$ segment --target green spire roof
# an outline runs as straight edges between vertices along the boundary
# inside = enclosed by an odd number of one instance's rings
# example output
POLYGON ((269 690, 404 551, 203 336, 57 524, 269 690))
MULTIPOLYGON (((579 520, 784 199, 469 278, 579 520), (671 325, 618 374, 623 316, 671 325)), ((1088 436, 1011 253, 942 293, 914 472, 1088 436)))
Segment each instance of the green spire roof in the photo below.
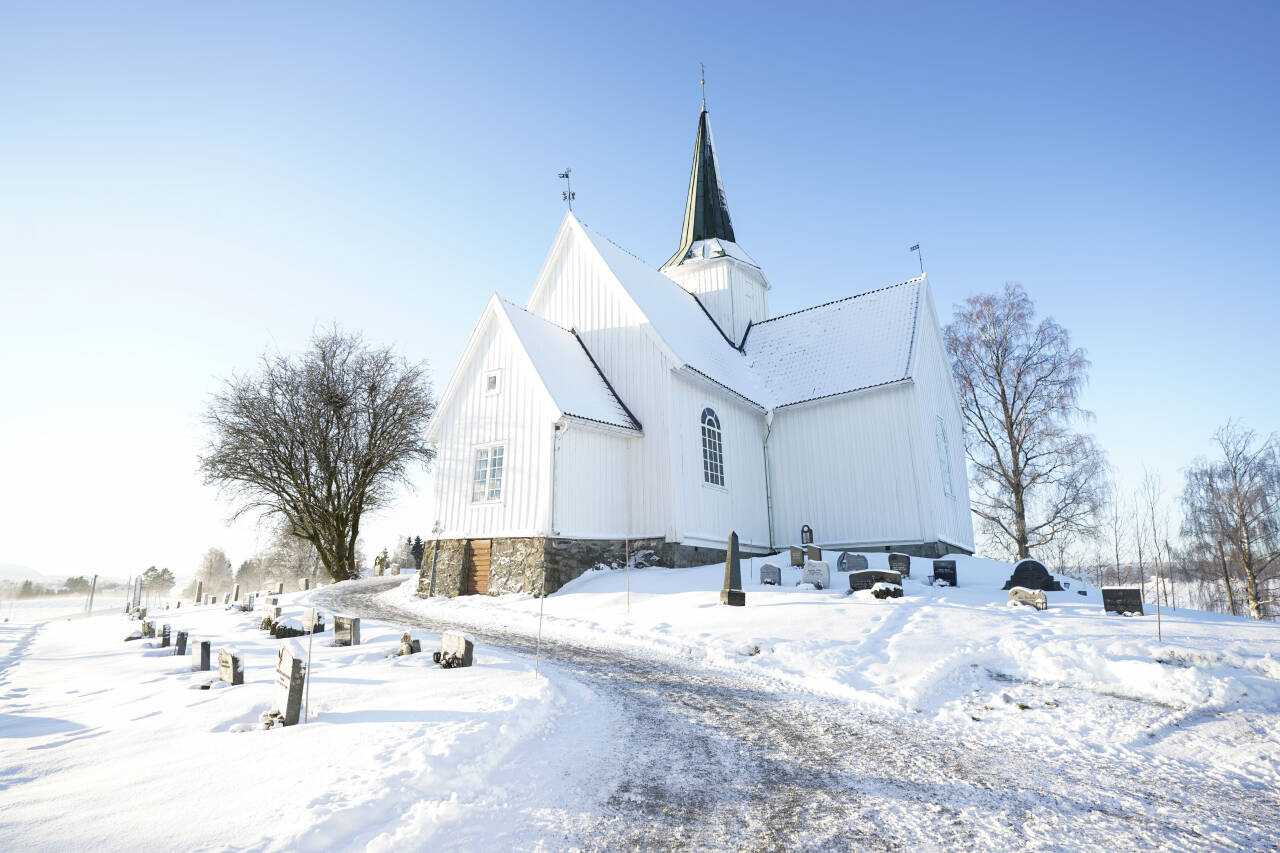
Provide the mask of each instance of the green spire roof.
POLYGON ((678 264, 684 259, 695 242, 716 238, 736 243, 715 153, 705 105, 700 116, 681 239, 679 250, 663 265, 663 269, 678 264))

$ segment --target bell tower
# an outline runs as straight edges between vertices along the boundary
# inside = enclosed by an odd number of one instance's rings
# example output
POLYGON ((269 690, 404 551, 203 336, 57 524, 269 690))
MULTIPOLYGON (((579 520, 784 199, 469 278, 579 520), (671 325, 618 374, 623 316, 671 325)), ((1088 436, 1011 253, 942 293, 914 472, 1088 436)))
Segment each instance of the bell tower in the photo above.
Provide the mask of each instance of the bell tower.
POLYGON ((662 272, 695 296, 725 334, 735 345, 741 342, 749 324, 768 319, 767 296, 770 286, 759 267, 736 242, 715 152, 705 100, 699 120, 679 250, 660 268, 662 272))

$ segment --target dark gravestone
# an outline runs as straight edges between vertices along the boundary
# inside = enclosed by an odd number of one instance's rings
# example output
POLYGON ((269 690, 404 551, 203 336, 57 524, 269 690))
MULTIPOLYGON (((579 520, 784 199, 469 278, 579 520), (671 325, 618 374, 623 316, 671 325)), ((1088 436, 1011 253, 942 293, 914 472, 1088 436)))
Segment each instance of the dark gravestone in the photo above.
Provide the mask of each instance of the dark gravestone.
POLYGON ((802 577, 802 583, 812 584, 817 589, 826 589, 830 587, 830 573, 828 564, 824 562, 808 560, 803 568, 802 577))
POLYGON ((781 571, 779 567, 771 564, 764 564, 760 570, 760 583, 766 585, 780 585, 781 581, 781 571))
POLYGON ((447 631, 442 634, 441 641, 441 649, 433 654, 433 661, 446 668, 468 667, 472 665, 474 646, 472 639, 468 635, 455 631, 447 631))
POLYGON ((174 654, 180 656, 187 655, 188 631, 178 631, 176 634, 174 654))
POLYGON ((1133 613, 1139 615, 1144 615, 1141 589, 1134 587, 1103 587, 1101 590, 1105 612, 1112 613, 1133 613))
POLYGON ((284 587, 285 585, 283 581, 277 583, 274 591, 276 595, 280 595, 284 593, 284 587))
POLYGON ((159 647, 166 648, 170 646, 171 638, 171 625, 166 623, 162 627, 160 635, 160 640, 159 647))
POLYGON ((901 586, 901 577, 898 573, 875 570, 868 570, 851 573, 849 577, 850 591, 857 591, 870 590, 878 583, 885 583, 901 586))
POLYGON ((232 601, 239 602, 240 598, 240 584, 236 583, 233 587, 232 597, 232 601))
POLYGON ((843 572, 864 571, 868 569, 869 565, 865 556, 858 554, 853 554, 843 551, 837 562, 837 566, 838 570, 843 572))
POLYGON ((1030 590, 1055 591, 1063 591, 1062 585, 1054 579, 1043 564, 1036 560, 1028 558, 1020 561, 1015 565, 1012 575, 1001 589, 1009 590, 1015 587, 1020 587, 1030 590))
POLYGON ((889 566, 890 570, 897 572, 904 577, 909 577, 911 568, 911 560, 909 555, 898 553, 891 553, 888 558, 889 566))
POLYGON ((933 560, 933 577, 935 582, 940 581, 944 581, 950 586, 954 587, 958 586, 957 580, 956 561, 952 560, 933 560))
POLYGON ((191 655, 191 671, 209 671, 211 668, 211 641, 195 641, 191 643, 190 651, 191 655))
POLYGON ((822 562, 822 555, 821 550, 818 546, 812 545, 807 545, 805 548, 806 561, 822 562))
POLYGON ((807 524, 802 526, 801 535, 801 544, 805 545, 813 543, 813 529, 807 524))
POLYGON ((302 591, 306 591, 310 590, 310 586, 311 582, 309 578, 304 577, 299 579, 299 589, 302 591))
POLYGON ((790 565, 793 567, 802 567, 805 560, 805 553, 803 548, 795 546, 789 546, 790 565))
POLYGON ((244 681, 244 675, 243 660, 234 648, 224 648, 219 651, 218 664, 219 680, 235 685, 242 685, 244 681))
POLYGON ((360 617, 350 617, 334 615, 334 646, 352 646, 360 644, 360 617))
POLYGON ((736 532, 731 532, 728 542, 728 549, 725 567, 724 584, 720 594, 720 602, 725 605, 736 606, 745 606, 745 593, 742 588, 739 542, 736 532))

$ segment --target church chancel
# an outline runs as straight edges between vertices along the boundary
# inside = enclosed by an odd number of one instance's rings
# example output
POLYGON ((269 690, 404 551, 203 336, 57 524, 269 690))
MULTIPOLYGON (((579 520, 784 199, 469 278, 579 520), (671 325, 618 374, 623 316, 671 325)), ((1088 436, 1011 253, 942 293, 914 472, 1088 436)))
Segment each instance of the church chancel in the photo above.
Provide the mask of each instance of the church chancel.
POLYGON ((928 280, 924 275, 777 317, 768 313, 769 279, 736 239, 705 107, 699 119, 680 242, 671 259, 656 270, 566 213, 524 308, 491 296, 442 397, 427 434, 437 449, 435 496, 442 530, 435 585, 436 595, 553 591, 598 563, 618 565, 638 553, 650 564, 684 566, 723 562, 729 530, 737 531, 743 554, 762 554, 790 544, 807 523, 824 549, 897 551, 927 557, 973 550, 960 413, 928 280))

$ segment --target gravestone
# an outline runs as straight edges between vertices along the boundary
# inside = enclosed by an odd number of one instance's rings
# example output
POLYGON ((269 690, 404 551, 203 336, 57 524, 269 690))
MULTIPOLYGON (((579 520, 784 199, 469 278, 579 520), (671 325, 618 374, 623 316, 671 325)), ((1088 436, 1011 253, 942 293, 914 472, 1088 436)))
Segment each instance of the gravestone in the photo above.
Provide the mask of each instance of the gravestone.
POLYGON ((901 577, 897 572, 876 570, 866 570, 851 573, 849 577, 850 591, 857 591, 870 590, 878 583, 886 583, 901 586, 901 577))
POLYGON ((304 614, 302 620, 302 626, 304 631, 309 634, 324 632, 324 622, 323 617, 316 608, 309 608, 304 614))
POLYGON ((803 568, 801 583, 811 584, 818 589, 826 589, 830 587, 830 573, 828 564, 821 561, 807 560, 803 568))
POLYGON ((240 583, 235 583, 233 587, 232 596, 232 601, 239 602, 240 598, 240 583))
POLYGON ((209 671, 211 668, 211 642, 206 640, 204 641, 194 641, 190 643, 191 665, 191 671, 209 671))
POLYGON ((360 644, 360 618, 342 616, 334 614, 334 646, 352 646, 360 644))
POLYGON ((1009 588, 1009 601, 1033 607, 1038 610, 1048 610, 1047 598, 1043 590, 1035 589, 1030 589, 1018 586, 1009 588))
POLYGON ((154 620, 144 620, 142 624, 142 636, 145 638, 155 638, 156 624, 154 620))
POLYGON ((256 596, 255 594, 250 594, 247 598, 243 609, 247 612, 252 612, 255 606, 256 596))
POLYGON ((770 564, 764 564, 760 570, 760 583, 766 585, 780 585, 781 581, 781 569, 777 566, 770 564))
POLYGON ((285 726, 297 725, 301 712, 305 672, 305 653, 300 644, 295 641, 282 642, 278 651, 273 696, 273 712, 281 717, 280 722, 285 726))
POLYGON ((890 570, 898 573, 904 577, 909 577, 911 568, 911 560, 909 555, 894 552, 889 555, 888 560, 890 570))
POLYGON ((1105 613, 1112 613, 1144 615, 1142 595, 1142 590, 1137 587, 1103 587, 1101 590, 1105 613))
POLYGON ((739 542, 736 532, 731 532, 728 542, 728 547, 725 568, 723 588, 720 593, 720 602, 725 605, 736 606, 745 606, 745 593, 742 588, 739 542))
POLYGON ((304 577, 299 579, 299 587, 301 591, 309 591, 311 587, 311 582, 310 578, 304 577))
POLYGON ((187 654, 188 631, 178 631, 176 633, 174 654, 178 656, 183 656, 187 654))
POLYGON ((216 595, 212 594, 208 594, 205 599, 205 605, 211 605, 216 604, 216 595))
POLYGON ((284 593, 284 582, 282 581, 276 584, 276 588, 274 591, 276 595, 280 595, 284 593))
POLYGON ((391 575, 395 576, 399 576, 401 572, 401 568, 399 564, 391 564, 390 571, 391 575))
POLYGON ((807 545, 805 548, 806 561, 822 562, 822 553, 820 547, 813 545, 807 545))
POLYGON ((790 563, 792 567, 802 567, 805 560, 805 553, 803 548, 796 546, 789 546, 790 563))
POLYGON ((1028 590, 1063 591, 1062 585, 1056 581, 1041 562, 1028 558, 1016 563, 1012 575, 1001 589, 1009 590, 1015 587, 1021 587, 1028 590))
POLYGON ((842 572, 863 571, 868 569, 869 565, 866 557, 860 554, 853 554, 849 552, 842 552, 837 562, 837 569, 842 572))
POLYGON ((944 581, 950 586, 954 587, 958 586, 955 560, 932 560, 934 582, 940 581, 944 581))
POLYGON ((410 632, 405 632, 402 636, 400 646, 397 655, 402 656, 418 653, 421 651, 421 645, 419 640, 411 637, 410 632))
POLYGON ((813 529, 807 524, 802 526, 801 533, 801 544, 805 545, 813 543, 813 529))
POLYGON ((159 647, 164 648, 170 647, 171 635, 171 625, 167 623, 163 625, 161 630, 159 647))
POLYGON ((228 605, 231 600, 231 592, 225 592, 223 598, 223 602, 222 600, 223 605, 228 605))
POLYGON ((458 631, 447 631, 442 634, 441 641, 441 649, 433 654, 433 661, 446 668, 468 667, 473 665, 473 658, 474 644, 470 636, 458 631))
POLYGON ((204 603, 203 581, 197 581, 194 596, 194 604, 198 605, 204 603))
POLYGON ((140 607, 135 611, 135 615, 141 620, 145 620, 147 613, 147 607, 140 607))
POLYGON ((237 649, 233 647, 225 647, 219 650, 218 663, 219 680, 235 685, 242 685, 244 681, 244 674, 243 661, 237 649))

